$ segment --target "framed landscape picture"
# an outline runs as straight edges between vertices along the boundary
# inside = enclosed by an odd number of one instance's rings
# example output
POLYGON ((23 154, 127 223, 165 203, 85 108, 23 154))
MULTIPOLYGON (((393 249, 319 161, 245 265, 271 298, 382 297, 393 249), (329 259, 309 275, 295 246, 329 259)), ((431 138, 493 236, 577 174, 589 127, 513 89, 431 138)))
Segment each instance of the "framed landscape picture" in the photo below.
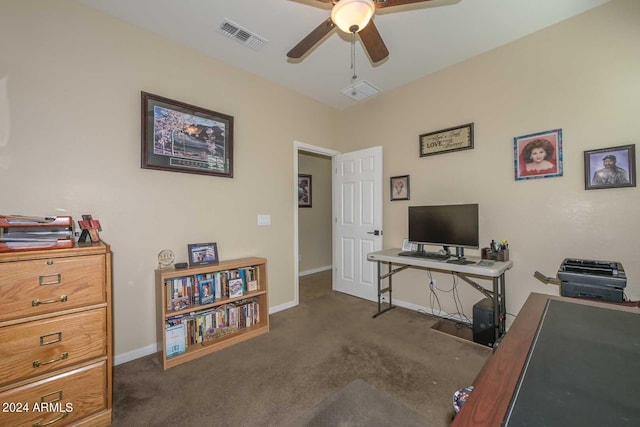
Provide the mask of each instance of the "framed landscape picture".
POLYGON ((585 190, 627 187, 636 187, 635 156, 635 145, 628 145, 584 151, 585 185, 585 190))
POLYGON ((223 114, 148 93, 142 91, 142 123, 141 168, 225 177, 233 178, 233 117, 223 114))

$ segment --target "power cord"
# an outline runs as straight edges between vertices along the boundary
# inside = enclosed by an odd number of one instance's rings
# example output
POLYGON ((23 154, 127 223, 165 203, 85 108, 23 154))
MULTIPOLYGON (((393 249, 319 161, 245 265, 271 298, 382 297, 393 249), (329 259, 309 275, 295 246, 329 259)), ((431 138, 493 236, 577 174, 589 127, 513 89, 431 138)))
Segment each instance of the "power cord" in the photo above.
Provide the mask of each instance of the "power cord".
POLYGON ((435 284, 430 270, 427 270, 429 293, 429 297, 431 312, 430 314, 421 309, 416 310, 421 314, 441 319, 454 321, 457 328, 471 328, 471 321, 464 313, 464 312, 457 288, 457 279, 455 275, 453 275, 453 287, 449 290, 438 288, 435 284), (457 312, 452 314, 450 313, 444 316, 436 315, 434 304, 437 304, 437 312, 442 312, 442 307, 436 290, 441 292, 452 293, 457 312))

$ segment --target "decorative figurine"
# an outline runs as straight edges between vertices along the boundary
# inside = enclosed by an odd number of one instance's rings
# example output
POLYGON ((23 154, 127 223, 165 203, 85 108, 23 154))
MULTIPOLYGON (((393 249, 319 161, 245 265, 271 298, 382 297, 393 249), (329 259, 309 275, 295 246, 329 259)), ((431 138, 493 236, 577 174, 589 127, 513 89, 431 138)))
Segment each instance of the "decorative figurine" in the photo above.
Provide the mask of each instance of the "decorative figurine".
POLYGON ((94 220, 91 215, 82 215, 83 220, 77 221, 82 231, 82 232, 78 240, 80 242, 86 242, 88 238, 95 243, 100 241, 98 231, 102 231, 101 226, 99 220, 94 220))

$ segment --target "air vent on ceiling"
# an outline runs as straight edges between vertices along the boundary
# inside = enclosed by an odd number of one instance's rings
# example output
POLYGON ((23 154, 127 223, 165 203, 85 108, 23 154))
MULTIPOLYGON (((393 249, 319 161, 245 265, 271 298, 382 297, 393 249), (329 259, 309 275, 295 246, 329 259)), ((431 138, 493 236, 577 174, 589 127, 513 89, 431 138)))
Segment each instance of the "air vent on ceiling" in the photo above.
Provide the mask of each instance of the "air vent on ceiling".
POLYGON ((237 41, 254 50, 259 50, 268 40, 250 31, 225 18, 218 29, 219 32, 228 37, 237 41))
POLYGON ((361 81, 357 83, 342 90, 341 92, 345 95, 357 101, 360 101, 369 97, 376 95, 382 91, 366 81, 361 81))

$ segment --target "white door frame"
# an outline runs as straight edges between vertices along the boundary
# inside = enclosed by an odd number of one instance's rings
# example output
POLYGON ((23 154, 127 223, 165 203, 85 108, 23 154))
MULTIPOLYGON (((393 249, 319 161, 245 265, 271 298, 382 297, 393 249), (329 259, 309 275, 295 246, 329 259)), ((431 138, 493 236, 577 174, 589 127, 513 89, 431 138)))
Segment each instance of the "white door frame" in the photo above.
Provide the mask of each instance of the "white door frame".
MULTIPOLYGON (((331 157, 332 165, 332 171, 334 168, 335 156, 342 154, 338 151, 303 143, 298 141, 294 141, 294 161, 293 188, 292 193, 294 201, 293 205, 294 213, 294 283, 294 299, 293 306, 299 305, 299 266, 298 223, 298 157, 300 152, 309 152, 323 155, 331 157)), ((333 202, 333 180, 334 174, 332 173, 332 200, 333 202)), ((333 209, 332 216, 333 218, 333 209)))

